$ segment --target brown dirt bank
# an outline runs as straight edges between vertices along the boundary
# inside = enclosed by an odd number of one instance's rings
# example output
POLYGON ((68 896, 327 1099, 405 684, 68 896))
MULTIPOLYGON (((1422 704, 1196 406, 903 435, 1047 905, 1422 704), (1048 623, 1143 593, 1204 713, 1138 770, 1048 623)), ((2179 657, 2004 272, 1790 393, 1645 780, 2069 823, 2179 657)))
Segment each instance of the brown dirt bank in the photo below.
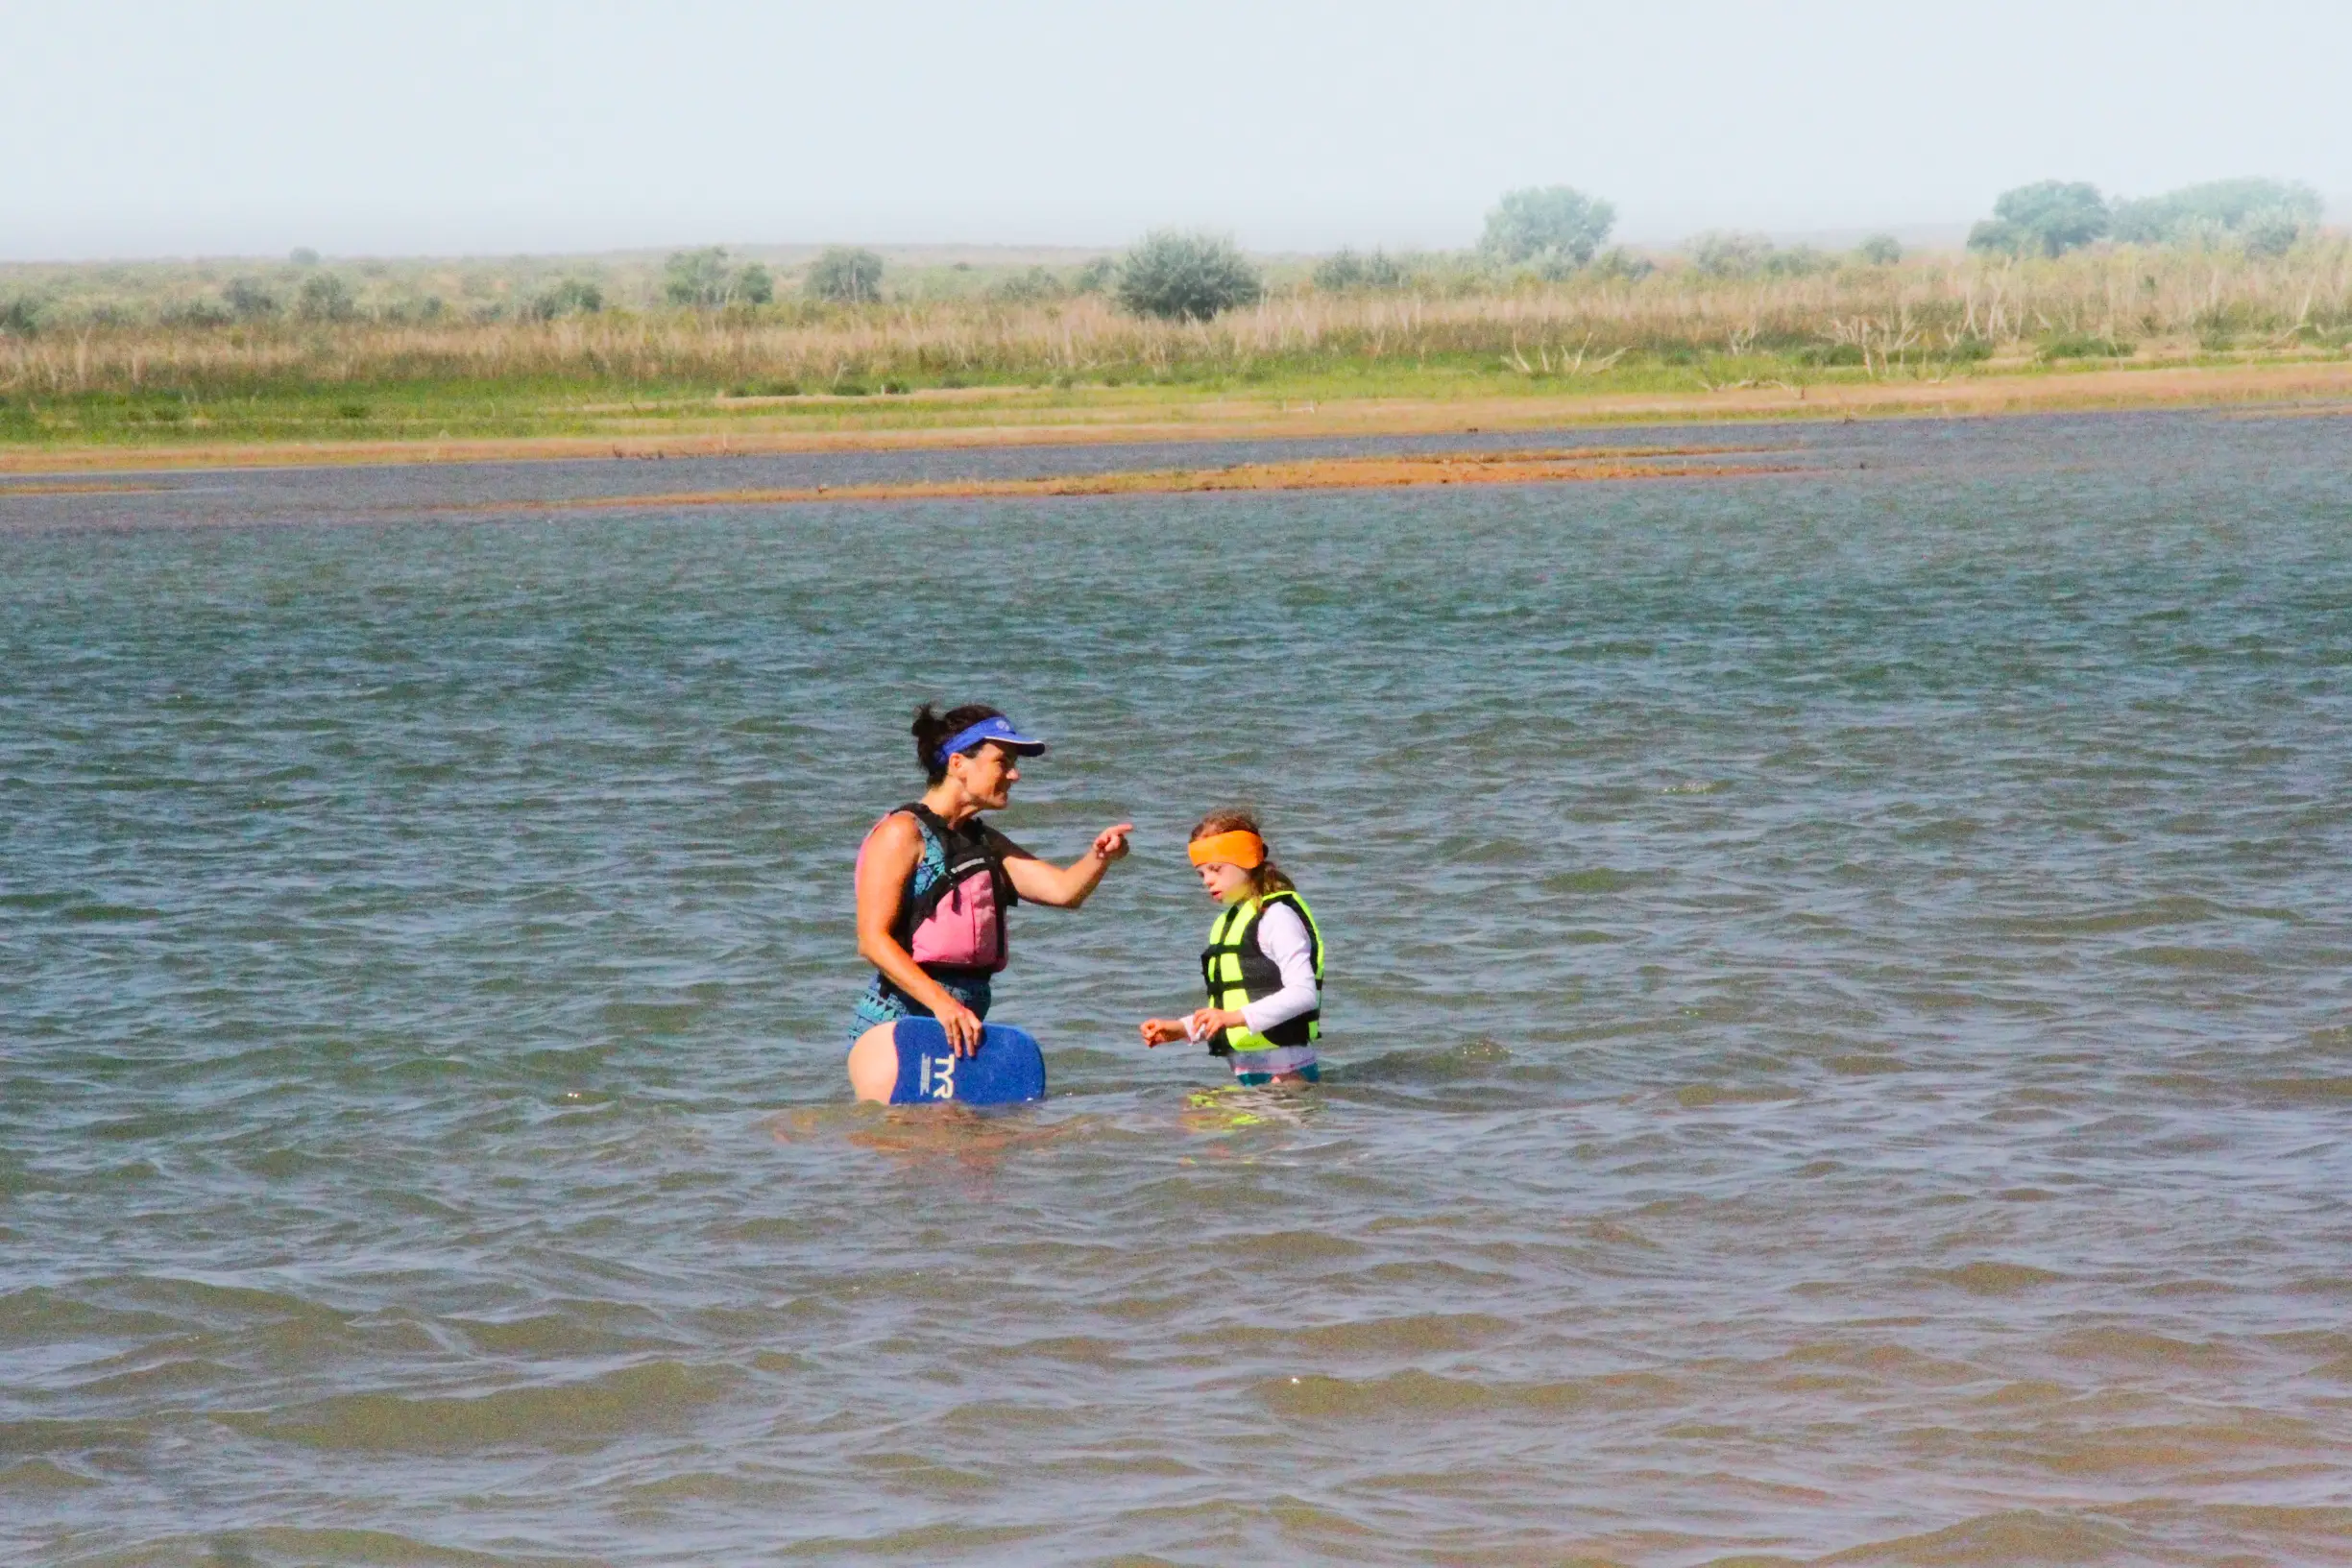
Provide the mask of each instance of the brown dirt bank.
POLYGON ((1465 484, 1512 484, 1664 478, 1700 478, 1796 471, 1796 465, 1659 462, 1693 456, 1721 457, 1728 449, 1654 447, 1520 452, 1469 452, 1332 458, 1238 465, 1207 470, 1128 470, 1097 474, 709 491, 582 497, 448 508, 452 512, 564 511, 587 509, 642 509, 690 506, 989 497, 1088 496, 1111 495, 1381 488, 1465 484))
POLYGON ((642 423, 617 434, 300 443, 228 443, 152 446, 25 447, 0 450, 0 475, 92 471, 727 455, 806 451, 942 448, 1553 429, 1582 424, 1998 414, 2176 407, 2300 407, 2302 412, 2352 413, 2352 361, 2262 365, 2187 366, 1992 374, 1935 381, 1736 385, 1707 392, 1537 394, 1454 399, 1372 398, 1310 403, 1248 398, 1010 410, 996 423, 946 426, 894 426, 886 422, 920 411, 924 398, 861 400, 861 423, 834 428, 807 429, 805 416, 727 416, 722 422, 648 431, 642 423))

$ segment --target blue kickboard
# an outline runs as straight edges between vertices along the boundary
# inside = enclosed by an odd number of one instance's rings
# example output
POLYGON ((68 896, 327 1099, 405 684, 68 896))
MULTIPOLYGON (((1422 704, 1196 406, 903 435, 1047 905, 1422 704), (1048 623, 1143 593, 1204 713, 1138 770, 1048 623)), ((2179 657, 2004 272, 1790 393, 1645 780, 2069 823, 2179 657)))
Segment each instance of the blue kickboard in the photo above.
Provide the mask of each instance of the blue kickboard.
POLYGON ((894 1032, 900 1067, 889 1103, 900 1104, 957 1102, 981 1106, 1040 1100, 1046 1096, 1046 1075, 1041 1051, 1033 1037, 1015 1026, 986 1024, 976 1054, 959 1058, 953 1055, 944 1030, 934 1018, 906 1017, 897 1022, 894 1032))

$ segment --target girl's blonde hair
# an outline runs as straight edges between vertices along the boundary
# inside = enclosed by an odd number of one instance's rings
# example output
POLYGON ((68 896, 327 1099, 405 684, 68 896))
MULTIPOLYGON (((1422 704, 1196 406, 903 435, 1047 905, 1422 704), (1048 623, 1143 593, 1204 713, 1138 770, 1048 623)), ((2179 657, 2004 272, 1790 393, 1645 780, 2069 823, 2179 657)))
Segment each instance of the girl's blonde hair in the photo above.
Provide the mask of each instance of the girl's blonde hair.
MULTIPOLYGON (((1210 812, 1191 832, 1188 842, 1230 832, 1249 832, 1264 841, 1265 835, 1252 814, 1236 808, 1210 812)), ((1295 891, 1295 884, 1274 861, 1269 849, 1266 858, 1248 872, 1253 896, 1262 898, 1274 893, 1295 891)))

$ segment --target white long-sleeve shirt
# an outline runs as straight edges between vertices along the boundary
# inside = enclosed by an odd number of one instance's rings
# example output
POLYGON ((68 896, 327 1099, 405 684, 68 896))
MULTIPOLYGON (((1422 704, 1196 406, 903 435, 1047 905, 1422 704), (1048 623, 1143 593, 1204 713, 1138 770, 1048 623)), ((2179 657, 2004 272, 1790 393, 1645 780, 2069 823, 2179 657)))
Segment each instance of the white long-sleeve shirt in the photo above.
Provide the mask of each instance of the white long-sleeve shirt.
POLYGON ((1251 1032, 1260 1033, 1315 1008, 1320 999, 1313 964, 1313 945, 1303 919, 1288 905, 1276 904, 1264 908, 1257 922, 1253 935, 1260 952, 1277 966, 1283 985, 1276 992, 1248 1003, 1242 1010, 1245 1027, 1251 1032))
POLYGON ((1242 1011, 1247 1029, 1258 1034, 1313 1009, 1319 1001, 1319 990, 1313 969, 1311 938, 1300 915, 1287 905, 1275 904, 1263 909, 1253 933, 1261 953, 1278 966, 1283 987, 1273 995, 1249 1002, 1242 1011))

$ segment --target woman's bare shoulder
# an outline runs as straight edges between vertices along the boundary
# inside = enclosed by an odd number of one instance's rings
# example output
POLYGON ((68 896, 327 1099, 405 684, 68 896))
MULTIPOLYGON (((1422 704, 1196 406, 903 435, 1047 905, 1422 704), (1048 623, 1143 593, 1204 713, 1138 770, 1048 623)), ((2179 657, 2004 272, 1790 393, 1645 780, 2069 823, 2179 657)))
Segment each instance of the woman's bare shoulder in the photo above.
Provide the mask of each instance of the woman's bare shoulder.
POLYGON ((915 819, 908 812, 895 810, 881 819, 869 832, 865 842, 867 850, 888 856, 904 856, 910 857, 920 853, 921 830, 915 819))

